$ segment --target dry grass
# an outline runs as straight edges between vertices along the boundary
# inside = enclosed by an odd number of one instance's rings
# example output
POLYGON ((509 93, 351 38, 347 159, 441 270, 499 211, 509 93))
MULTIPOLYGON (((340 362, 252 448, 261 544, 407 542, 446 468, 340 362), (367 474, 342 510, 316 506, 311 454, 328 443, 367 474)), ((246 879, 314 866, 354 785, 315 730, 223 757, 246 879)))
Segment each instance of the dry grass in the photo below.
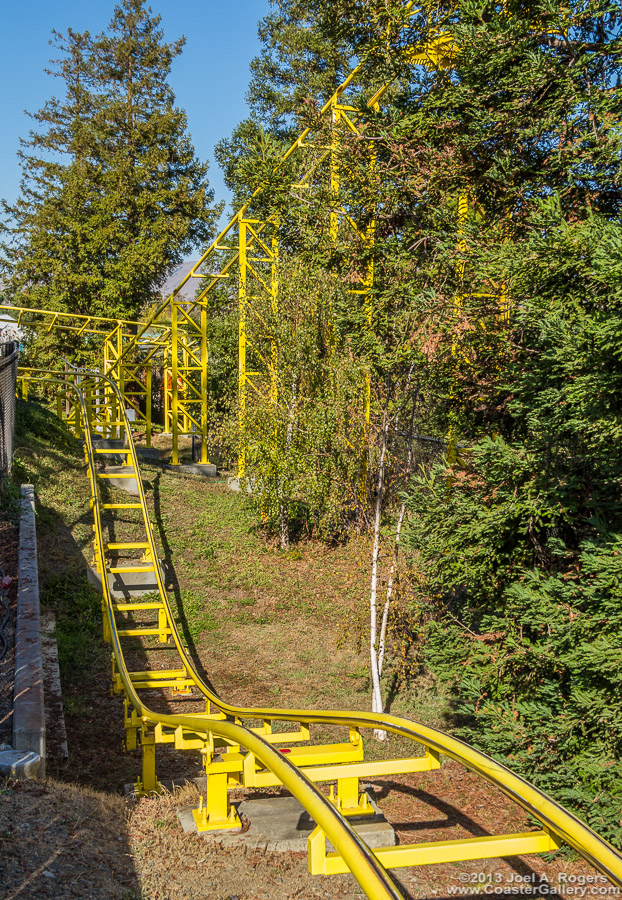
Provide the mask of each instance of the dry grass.
MULTIPOLYGON (((198 802, 198 788, 190 786, 134 802, 129 821, 131 847, 144 898, 152 900, 322 900, 327 897, 351 900, 364 895, 351 876, 312 877, 308 874, 306 853, 267 853, 244 848, 220 848, 217 836, 183 835, 177 820, 175 809, 198 802)), ((398 834, 401 843, 448 840, 531 830, 528 817, 498 791, 452 762, 437 771, 421 776, 403 776, 388 780, 375 780, 371 787, 398 834)), ((451 888, 463 884, 464 873, 481 885, 499 883, 510 889, 522 883, 559 885, 559 874, 593 876, 595 871, 583 863, 529 856, 504 860, 489 860, 396 870, 394 875, 406 900, 451 896, 451 888)))
MULTIPOLYGON (((221 848, 217 838, 182 833, 175 809, 197 802, 199 790, 193 785, 134 801, 50 779, 45 782, 8 782, 0 787, 0 895, 3 900, 209 900, 352 900, 364 896, 352 876, 311 877, 305 853, 268 853, 256 850, 221 848)), ((448 839, 528 827, 525 816, 496 791, 486 788, 474 777, 452 765, 416 780, 411 776, 375 784, 377 795, 404 842, 448 839)), ((482 880, 501 877, 507 886, 523 879, 539 883, 544 875, 555 886, 560 873, 593 875, 583 863, 546 862, 536 856, 504 861, 497 860, 400 870, 394 873, 406 898, 445 897, 464 872, 482 880)))
POLYGON ((33 900, 47 897, 62 900, 130 900, 143 896, 129 851, 129 838, 126 803, 121 797, 50 780, 46 782, 7 782, 0 792, 0 895, 6 900, 33 900))
POLYGON ((176 817, 176 807, 198 802, 198 791, 193 785, 173 792, 137 801, 130 814, 130 839, 137 874, 141 883, 144 897, 150 900, 229 900, 235 896, 240 900, 320 900, 328 896, 342 900, 352 900, 363 895, 351 876, 340 876, 327 880, 312 877, 308 874, 306 853, 266 853, 241 847, 237 850, 220 848, 217 839, 182 833, 176 817))

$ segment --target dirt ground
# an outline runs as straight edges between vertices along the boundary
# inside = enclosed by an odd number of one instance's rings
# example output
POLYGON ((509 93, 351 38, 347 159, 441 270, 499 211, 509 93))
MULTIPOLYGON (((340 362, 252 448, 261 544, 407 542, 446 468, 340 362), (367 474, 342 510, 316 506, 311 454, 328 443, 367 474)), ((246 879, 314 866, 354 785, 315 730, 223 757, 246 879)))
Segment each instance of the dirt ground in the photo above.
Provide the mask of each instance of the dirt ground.
MULTIPOLYGON (((325 900, 352 900, 365 896, 351 875, 321 877, 309 875, 306 853, 275 853, 258 850, 221 848, 218 838, 183 833, 176 816, 176 808, 198 801, 198 789, 193 785, 138 800, 55 781, 10 783, 0 788, 0 897, 4 900, 34 900, 51 897, 60 900, 325 900)), ((452 762, 438 772, 373 782, 377 799, 397 829, 401 844, 481 835, 494 832, 528 829, 526 818, 500 794, 485 786, 452 762)), ((518 858, 395 870, 393 876, 405 900, 456 896, 467 887, 469 896, 489 897, 488 888, 501 886, 507 895, 548 896, 556 888, 563 897, 566 885, 600 877, 585 864, 561 859, 546 861, 537 855, 518 858)), ((601 882, 589 882, 585 899, 603 895, 601 882)))

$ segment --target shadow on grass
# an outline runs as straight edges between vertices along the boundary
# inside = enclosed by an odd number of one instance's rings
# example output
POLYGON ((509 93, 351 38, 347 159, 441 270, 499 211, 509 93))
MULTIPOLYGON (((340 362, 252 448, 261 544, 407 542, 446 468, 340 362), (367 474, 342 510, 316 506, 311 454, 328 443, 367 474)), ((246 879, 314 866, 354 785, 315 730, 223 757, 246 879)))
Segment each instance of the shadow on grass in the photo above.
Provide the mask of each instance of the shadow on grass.
POLYGON ((143 893, 130 850, 130 836, 125 802, 119 797, 48 779, 44 782, 9 782, 4 786, 0 815, 0 832, 2 836, 2 897, 6 900, 53 897, 57 900, 96 897, 108 900, 139 900, 143 893))
MULTIPOLYGON (((422 803, 442 816, 441 818, 404 822, 391 822, 394 829, 399 832, 416 832, 445 829, 460 827, 466 831, 473 837, 481 837, 494 836, 492 832, 483 827, 464 812, 450 803, 423 789, 416 788, 398 782, 382 781, 380 791, 375 794, 374 799, 379 802, 393 792, 408 796, 422 803)), ((508 857, 505 862, 517 873, 522 876, 531 876, 537 873, 522 859, 518 857, 508 857)))
POLYGON ((196 648, 184 607, 180 585, 175 570, 173 562, 173 552, 163 522, 160 483, 163 474, 159 471, 155 476, 152 483, 154 515, 164 555, 164 562, 166 578, 166 587, 172 591, 175 601, 176 620, 180 629, 195 670, 212 691, 217 692, 206 671, 196 648))

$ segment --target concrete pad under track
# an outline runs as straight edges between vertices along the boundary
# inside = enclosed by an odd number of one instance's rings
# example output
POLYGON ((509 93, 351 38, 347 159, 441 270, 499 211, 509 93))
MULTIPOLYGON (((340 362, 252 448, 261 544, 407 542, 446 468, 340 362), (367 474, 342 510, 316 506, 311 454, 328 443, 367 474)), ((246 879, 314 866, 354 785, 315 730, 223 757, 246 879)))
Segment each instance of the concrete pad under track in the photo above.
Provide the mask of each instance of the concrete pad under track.
MULTIPOLYGON (((218 841, 222 846, 233 847, 243 845, 250 848, 257 848, 270 852, 306 852, 308 837, 317 825, 297 800, 290 796, 270 796, 263 798, 250 799, 234 804, 239 815, 246 818, 250 824, 246 831, 240 829, 203 832, 201 837, 218 841)), ((349 822, 369 847, 374 848, 396 845, 396 832, 373 802, 374 814, 348 818, 349 822)), ((191 811, 199 807, 195 805, 181 808, 176 813, 185 833, 198 831, 191 811)), ((327 841, 327 849, 330 853, 335 848, 327 841)))

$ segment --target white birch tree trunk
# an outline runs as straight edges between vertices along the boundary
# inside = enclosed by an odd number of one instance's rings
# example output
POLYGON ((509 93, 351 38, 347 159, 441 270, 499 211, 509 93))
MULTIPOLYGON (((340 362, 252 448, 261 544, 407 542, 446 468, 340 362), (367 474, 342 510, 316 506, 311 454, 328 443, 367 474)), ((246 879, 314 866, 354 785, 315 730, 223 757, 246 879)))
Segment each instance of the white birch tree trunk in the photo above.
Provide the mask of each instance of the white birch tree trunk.
MULTIPOLYGON (((383 666, 385 657, 386 641, 390 608, 397 569, 401 534, 406 508, 406 503, 402 502, 397 523, 393 559, 387 585, 386 597, 383 611, 378 649, 378 665, 379 677, 382 677, 383 666)), ((413 432, 416 400, 413 401, 408 434, 408 454, 405 475, 407 481, 412 471, 413 457, 413 432)))
MULTIPOLYGON (((389 420, 388 411, 388 395, 383 416, 381 450, 378 470, 377 491, 374 524, 374 532, 370 594, 370 668, 372 684, 372 711, 376 713, 383 713, 383 703, 381 690, 378 651, 378 567, 380 556, 380 534, 385 481, 386 454, 388 441, 389 420)), ((387 732, 381 729, 374 729, 374 737, 378 740, 386 740, 387 732)))
MULTIPOLYGON (((289 535, 289 519, 287 502, 284 496, 283 481, 281 477, 278 490, 279 498, 279 533, 280 547, 283 551, 289 549, 290 544, 289 535)), ((297 398, 298 382, 297 376, 293 382, 291 406, 288 409, 288 421, 285 448, 285 452, 286 458, 291 447, 293 436, 293 431, 297 398)))
POLYGON ((406 504, 402 503, 398 519, 394 549, 394 555, 387 584, 386 598, 383 610, 378 649, 378 663, 379 677, 383 676, 382 675, 385 653, 387 629, 391 602, 396 574, 400 539, 402 526, 405 514, 406 504))

